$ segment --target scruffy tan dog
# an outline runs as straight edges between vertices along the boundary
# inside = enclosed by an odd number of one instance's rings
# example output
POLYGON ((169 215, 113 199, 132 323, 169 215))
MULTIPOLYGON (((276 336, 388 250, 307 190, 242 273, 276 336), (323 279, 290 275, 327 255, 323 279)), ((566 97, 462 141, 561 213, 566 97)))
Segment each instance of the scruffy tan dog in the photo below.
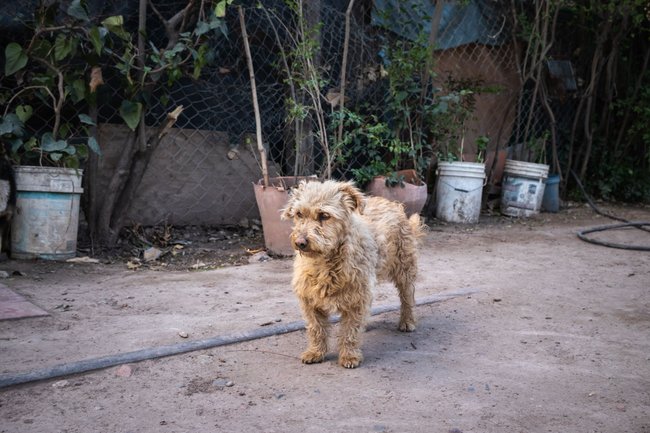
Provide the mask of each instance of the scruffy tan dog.
POLYGON ((328 316, 335 311, 341 313, 341 332, 338 339, 339 351, 339 364, 347 368, 356 368, 363 359, 360 347, 360 337, 370 310, 372 298, 371 292, 378 278, 392 280, 397 287, 401 303, 399 331, 409 332, 415 329, 413 310, 415 305, 414 286, 417 270, 416 242, 423 229, 418 215, 407 218, 402 205, 379 197, 366 197, 350 182, 325 181, 301 183, 294 191, 281 217, 294 220, 291 243, 297 251, 294 264, 293 287, 298 297, 307 326, 308 346, 301 356, 302 362, 309 364, 323 361, 327 351, 328 316))

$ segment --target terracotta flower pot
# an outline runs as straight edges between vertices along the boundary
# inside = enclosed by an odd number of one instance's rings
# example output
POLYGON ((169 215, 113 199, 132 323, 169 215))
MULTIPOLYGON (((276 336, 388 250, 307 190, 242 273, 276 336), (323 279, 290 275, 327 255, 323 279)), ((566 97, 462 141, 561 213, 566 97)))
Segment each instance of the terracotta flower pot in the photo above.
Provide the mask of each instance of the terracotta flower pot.
POLYGON ((316 177, 292 176, 270 178, 270 187, 265 187, 262 178, 253 184, 256 200, 262 223, 265 246, 270 252, 281 255, 293 255, 294 251, 290 242, 290 235, 292 228, 292 222, 280 220, 281 210, 288 204, 289 190, 296 185, 302 180, 312 180, 316 177))
POLYGON ((427 198, 427 187, 425 183, 420 180, 414 169, 397 171, 397 176, 404 176, 403 187, 399 185, 391 187, 386 185, 386 176, 376 176, 368 185, 366 189, 369 194, 386 198, 386 199, 403 203, 407 214, 410 215, 420 212, 423 208, 427 198))

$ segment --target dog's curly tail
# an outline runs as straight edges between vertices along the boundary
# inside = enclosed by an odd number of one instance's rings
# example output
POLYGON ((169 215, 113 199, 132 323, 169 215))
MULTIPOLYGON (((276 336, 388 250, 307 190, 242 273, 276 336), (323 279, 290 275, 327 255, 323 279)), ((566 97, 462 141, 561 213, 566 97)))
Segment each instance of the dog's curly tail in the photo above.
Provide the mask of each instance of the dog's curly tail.
POLYGON ((408 220, 411 230, 411 231, 415 238, 417 240, 421 238, 425 235, 426 227, 418 213, 411 215, 408 220))

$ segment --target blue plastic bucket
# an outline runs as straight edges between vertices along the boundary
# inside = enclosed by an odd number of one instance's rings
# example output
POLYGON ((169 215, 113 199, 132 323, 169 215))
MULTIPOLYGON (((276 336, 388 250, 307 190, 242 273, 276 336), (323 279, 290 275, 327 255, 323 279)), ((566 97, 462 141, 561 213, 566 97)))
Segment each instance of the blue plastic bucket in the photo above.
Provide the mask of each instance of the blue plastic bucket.
POLYGON ((549 176, 546 182, 542 203, 542 209, 547 212, 557 213, 560 207, 559 190, 560 177, 558 174, 554 174, 549 176))

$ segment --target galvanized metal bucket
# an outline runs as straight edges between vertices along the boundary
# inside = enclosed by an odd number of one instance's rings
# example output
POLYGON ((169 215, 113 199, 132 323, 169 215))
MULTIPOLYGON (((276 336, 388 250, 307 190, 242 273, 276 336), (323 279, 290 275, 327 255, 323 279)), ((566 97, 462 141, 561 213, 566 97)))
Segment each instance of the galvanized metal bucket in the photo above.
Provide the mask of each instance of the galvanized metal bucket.
POLYGON ((11 257, 15 259, 30 259, 63 260, 74 257, 76 253, 80 197, 83 192, 81 185, 82 170, 55 167, 17 166, 15 170, 16 184, 16 211, 12 221, 11 238, 11 257))

